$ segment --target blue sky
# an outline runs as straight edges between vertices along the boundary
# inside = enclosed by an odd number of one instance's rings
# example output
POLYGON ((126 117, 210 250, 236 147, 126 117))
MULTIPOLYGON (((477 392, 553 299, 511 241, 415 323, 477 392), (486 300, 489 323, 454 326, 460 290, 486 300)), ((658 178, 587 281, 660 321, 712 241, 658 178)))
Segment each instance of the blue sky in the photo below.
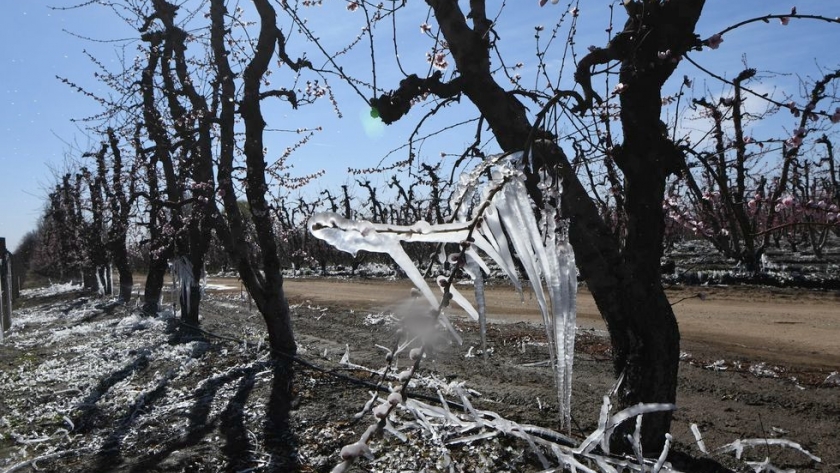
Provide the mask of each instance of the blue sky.
MULTIPOLYGON (((51 10, 48 6, 68 6, 77 3, 64 0, 6 0, 0 22, 0 140, 0 237, 5 236, 9 247, 14 250, 23 234, 35 227, 43 206, 46 190, 65 167, 65 157, 92 149, 100 138, 87 136, 82 125, 70 121, 99 113, 98 104, 63 85, 55 76, 60 75, 104 95, 108 91, 92 77, 95 69, 83 52, 90 52, 109 67, 118 68, 123 54, 133 55, 131 42, 95 42, 78 36, 110 41, 130 37, 132 32, 108 9, 98 6, 68 10, 51 10)), ((326 170, 326 176, 310 188, 311 193, 349 181, 347 167, 365 168, 377 165, 390 150, 402 145, 421 115, 417 111, 401 123, 388 127, 373 123, 361 98, 335 80, 331 81, 344 119, 337 119, 328 100, 294 112, 284 104, 269 105, 266 116, 270 128, 282 129, 321 126, 325 129, 291 159, 296 174, 326 170)), ((785 27, 775 21, 751 25, 726 35, 719 50, 692 54, 694 59, 723 76, 734 77, 742 68, 742 55, 757 69, 790 74, 771 78, 763 87, 797 94, 797 74, 818 76, 817 64, 833 70, 840 66, 840 55, 835 45, 840 43, 840 26, 796 21, 785 27)), ((565 1, 539 9, 536 0, 509 2, 497 26, 508 64, 524 62, 523 75, 534 68, 534 25, 550 28, 566 7, 565 1)), ((794 3, 772 0, 709 0, 697 32, 704 38, 739 20, 769 13, 787 13, 794 3)), ((324 0, 324 6, 302 11, 326 46, 337 49, 360 31, 363 15, 346 11, 342 0, 324 0)), ((400 17, 400 58, 408 73, 426 74, 425 53, 432 43, 420 33, 419 25, 425 21, 427 9, 420 0, 412 0, 400 17)), ((606 2, 582 2, 577 44, 581 52, 589 44, 604 45, 608 11, 606 2)), ((421 157, 431 163, 440 159, 440 152, 459 153, 472 139, 472 125, 463 132, 453 132, 423 145, 421 157)), ((377 31, 377 39, 384 50, 377 53, 378 87, 394 88, 402 76, 389 70, 394 61, 388 31, 377 31)), ((840 0, 808 0, 796 2, 799 12, 840 16, 840 0)), ((367 79, 371 77, 367 45, 361 45, 358 54, 343 56, 341 65, 367 79)), ((698 80, 695 87, 707 87, 712 94, 727 90, 690 66, 682 65, 673 82, 678 83, 684 73, 698 80)), ((427 131, 475 116, 468 104, 461 105, 426 127, 427 131)), ((291 132, 271 132, 267 144, 278 154, 297 137, 291 132)), ((774 126, 791 129, 794 120, 782 117, 774 126)), ((306 43, 293 37, 290 49, 307 49, 306 43)), ((498 9, 501 1, 488 1, 488 15, 498 9)), ((406 158, 404 150, 389 157, 390 162, 406 158)), ((317 64, 324 58, 311 51, 307 56, 317 64)), ((616 9, 617 25, 623 23, 622 11, 616 9)), ((372 177, 374 184, 390 176, 372 177)), ((279 73, 276 79, 281 86, 285 78, 279 73)), ((287 31, 288 20, 281 20, 281 25, 287 31)))

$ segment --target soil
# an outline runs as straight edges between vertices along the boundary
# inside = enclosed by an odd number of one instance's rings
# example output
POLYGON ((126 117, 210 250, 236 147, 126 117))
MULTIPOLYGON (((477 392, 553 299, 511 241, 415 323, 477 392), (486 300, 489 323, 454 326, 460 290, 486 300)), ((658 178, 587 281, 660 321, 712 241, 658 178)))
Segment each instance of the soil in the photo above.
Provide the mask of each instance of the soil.
MULTIPOLYGON (((259 313, 241 296, 237 280, 212 279, 201 311, 203 333, 186 332, 169 313, 154 318, 140 317, 135 307, 116 306, 77 292, 23 298, 15 315, 15 325, 0 348, 0 470, 26 471, 36 465, 42 471, 70 472, 221 471, 290 471, 263 423, 271 385, 271 369, 259 313)), ((746 472, 746 461, 770 461, 776 466, 805 471, 835 472, 840 468, 840 382, 836 373, 840 366, 840 297, 835 293, 786 289, 705 287, 675 289, 670 292, 683 336, 678 399, 672 431, 674 451, 746 472), (740 461, 733 452, 716 450, 734 441, 758 438, 770 440, 745 447, 740 461), (783 438, 796 442, 821 460, 817 462, 800 451, 773 444, 783 438), (702 453, 690 425, 696 424, 710 453, 702 453)), ((338 462, 342 446, 355 442, 371 422, 369 415, 356 422, 354 416, 369 399, 385 361, 380 345, 390 345, 396 327, 393 316, 407 312, 408 284, 403 282, 287 279, 286 285, 299 347, 294 383, 296 392, 291 424, 301 471, 330 471, 338 462)), ((551 370, 539 363, 548 359, 545 337, 531 302, 520 303, 511 288, 502 285, 488 290, 488 358, 480 355, 477 324, 452 314, 464 346, 453 344, 444 331, 425 359, 413 394, 429 404, 459 386, 473 391, 469 400, 475 409, 493 411, 516 423, 557 429, 558 411, 551 370)), ((451 440, 466 435, 444 425, 436 438, 406 411, 400 411, 392 421, 406 438, 379 437, 371 443, 375 460, 359 460, 351 471, 539 471, 544 468, 528 443, 508 434, 456 445, 451 440)), ((608 341, 589 294, 580 292, 570 436, 578 443, 597 427, 603 399, 614 383, 608 341)), ((454 411, 462 399, 447 395, 454 411)), ((399 371, 410 362, 398 357, 399 371)))

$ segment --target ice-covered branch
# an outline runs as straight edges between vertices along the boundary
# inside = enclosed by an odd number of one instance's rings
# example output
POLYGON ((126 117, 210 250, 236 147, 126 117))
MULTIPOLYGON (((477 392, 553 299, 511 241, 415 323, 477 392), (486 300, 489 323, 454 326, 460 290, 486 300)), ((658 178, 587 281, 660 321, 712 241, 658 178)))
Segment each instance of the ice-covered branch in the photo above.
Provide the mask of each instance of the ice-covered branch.
MULTIPOLYGON (((326 241, 338 249, 355 255, 360 250, 389 254, 411 280, 433 309, 434 321, 446 327, 457 341, 461 342, 444 311, 451 301, 457 303, 475 320, 481 320, 480 313, 453 286, 463 270, 477 281, 489 270, 479 251, 496 263, 521 292, 516 266, 517 261, 524 269, 538 302, 546 328, 561 414, 561 427, 569 428, 571 422, 570 407, 575 328, 575 300, 577 277, 573 252, 568 242, 566 224, 559 216, 560 193, 556 186, 545 185, 543 191, 547 201, 540 215, 536 214, 525 185, 525 177, 520 167, 521 153, 511 156, 498 156, 489 159, 475 170, 462 176, 451 203, 453 213, 456 217, 453 222, 433 225, 422 220, 412 225, 390 225, 351 220, 330 212, 312 215, 308 228, 315 237, 326 241), (448 258, 453 268, 448 277, 437 278, 444 296, 439 300, 402 245, 417 242, 459 244, 459 251, 448 258), (489 170, 490 180, 481 181, 489 170)), ((411 351, 412 366, 397 376, 403 387, 395 391, 405 401, 409 382, 419 367, 425 348, 425 340, 421 338, 421 346, 411 351)), ((394 406, 390 399, 372 410, 382 430, 394 406)), ((363 453, 363 449, 351 448, 344 462, 351 462, 363 453)), ((478 281, 476 294, 479 306, 483 308, 483 292, 478 281)))

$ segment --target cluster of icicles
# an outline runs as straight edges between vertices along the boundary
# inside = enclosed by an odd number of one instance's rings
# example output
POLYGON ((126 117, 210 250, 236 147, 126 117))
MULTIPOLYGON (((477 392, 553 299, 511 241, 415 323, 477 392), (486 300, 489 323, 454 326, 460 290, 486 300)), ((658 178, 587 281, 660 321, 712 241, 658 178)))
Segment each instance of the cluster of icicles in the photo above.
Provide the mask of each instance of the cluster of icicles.
MULTIPOLYGON (((524 175, 519 168, 520 154, 495 156, 470 172, 462 175, 450 202, 454 217, 452 222, 433 225, 422 220, 410 226, 381 224, 350 220, 329 212, 313 215, 309 222, 310 233, 338 249, 355 255, 360 250, 389 254, 434 309, 439 307, 439 299, 404 249, 401 243, 418 243, 461 244, 466 257, 465 272, 473 279, 478 310, 452 285, 448 289, 454 302, 465 310, 484 329, 484 310, 483 275, 490 272, 484 258, 492 260, 510 279, 522 298, 522 289, 514 259, 518 259, 530 284, 542 314, 547 334, 558 394, 561 429, 570 428, 570 407, 576 319, 576 303, 577 275, 573 251, 567 239, 567 222, 559 216, 560 186, 544 186, 545 205, 539 220, 524 185, 524 175), (480 177, 488 175, 492 178, 482 181, 480 177)), ((438 320, 460 344, 461 338, 452 327, 445 313, 441 313, 438 320)), ((441 251, 440 262, 444 263, 446 255, 441 251)))

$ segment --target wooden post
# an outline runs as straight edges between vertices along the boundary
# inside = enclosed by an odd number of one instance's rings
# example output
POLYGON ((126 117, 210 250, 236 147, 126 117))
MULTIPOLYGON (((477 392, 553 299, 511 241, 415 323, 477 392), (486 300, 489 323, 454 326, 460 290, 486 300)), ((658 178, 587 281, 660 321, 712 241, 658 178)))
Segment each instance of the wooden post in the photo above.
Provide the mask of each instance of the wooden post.
POLYGON ((12 295, 11 258, 11 254, 7 251, 5 238, 0 237, 0 343, 4 340, 5 331, 9 329, 11 325, 12 295))
POLYGON ((0 237, 0 344, 4 341, 6 326, 5 295, 2 289, 2 281, 5 281, 4 272, 5 266, 4 262, 6 249, 5 238, 0 237))

